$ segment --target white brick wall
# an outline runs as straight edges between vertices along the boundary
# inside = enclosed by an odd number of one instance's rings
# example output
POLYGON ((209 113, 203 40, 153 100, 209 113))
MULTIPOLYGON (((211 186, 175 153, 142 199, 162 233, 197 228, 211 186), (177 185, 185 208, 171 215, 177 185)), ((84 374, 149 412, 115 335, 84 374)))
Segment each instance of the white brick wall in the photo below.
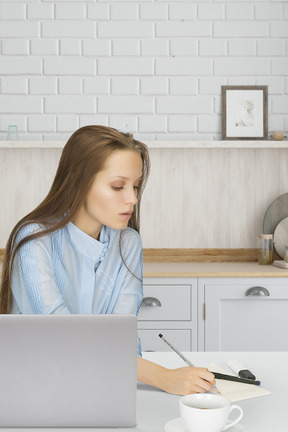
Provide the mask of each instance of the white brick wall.
POLYGON ((0 139, 6 139, 8 124, 18 124, 20 139, 66 139, 75 129, 86 124, 98 123, 134 132, 137 138, 156 140, 208 139, 216 140, 221 138, 221 85, 268 85, 269 101, 269 132, 279 128, 287 133, 288 125, 288 7, 287 0, 205 0, 61 0, 0 0, 0 139))

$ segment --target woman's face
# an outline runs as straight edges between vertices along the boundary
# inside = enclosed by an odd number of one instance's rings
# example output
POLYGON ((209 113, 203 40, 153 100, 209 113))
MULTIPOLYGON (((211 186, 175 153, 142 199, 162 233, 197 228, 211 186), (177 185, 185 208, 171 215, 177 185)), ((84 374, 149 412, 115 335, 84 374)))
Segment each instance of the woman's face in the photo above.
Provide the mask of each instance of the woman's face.
POLYGON ((94 238, 98 239, 102 226, 105 225, 115 229, 125 229, 134 210, 134 206, 137 202, 137 189, 142 176, 142 161, 141 157, 136 151, 116 150, 109 157, 106 161, 102 170, 96 174, 86 197, 84 204, 77 213, 73 221, 76 226, 94 238))

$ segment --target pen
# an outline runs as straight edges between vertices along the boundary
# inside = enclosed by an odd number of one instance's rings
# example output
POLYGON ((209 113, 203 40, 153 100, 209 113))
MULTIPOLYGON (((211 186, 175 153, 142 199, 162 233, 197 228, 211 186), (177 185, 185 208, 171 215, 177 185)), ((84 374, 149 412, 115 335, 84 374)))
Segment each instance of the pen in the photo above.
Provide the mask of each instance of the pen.
POLYGON ((188 360, 190 359, 187 358, 179 351, 172 345, 171 344, 171 343, 166 340, 162 334, 159 334, 159 336, 173 351, 181 357, 183 361, 187 364, 192 367, 196 367, 188 360))
MULTIPOLYGON (((218 372, 208 371, 210 372, 214 375, 216 379, 221 379, 231 381, 255 385, 261 385, 261 381, 251 380, 247 379, 238 377, 231 375, 219 373, 218 372)), ((190 366, 194 366, 192 363, 169 342, 166 340, 162 334, 159 334, 159 337, 173 350, 190 366)))
MULTIPOLYGON (((175 348, 171 343, 166 340, 162 334, 159 334, 159 336, 174 352, 179 356, 180 356, 185 363, 192 367, 195 367, 190 361, 189 359, 185 357, 182 353, 175 348)), ((217 386, 213 386, 211 390, 211 393, 213 393, 217 395, 221 394, 220 393, 216 387, 217 386)))

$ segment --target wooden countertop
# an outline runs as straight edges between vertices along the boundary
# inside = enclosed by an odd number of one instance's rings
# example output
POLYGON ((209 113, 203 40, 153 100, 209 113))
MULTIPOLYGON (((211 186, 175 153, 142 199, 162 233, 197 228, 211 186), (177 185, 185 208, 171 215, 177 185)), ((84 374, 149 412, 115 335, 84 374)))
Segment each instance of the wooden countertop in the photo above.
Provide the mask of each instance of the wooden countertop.
MULTIPOLYGON (((271 265, 259 265, 257 261, 257 249, 163 249, 144 249, 144 256, 143 271, 144 277, 152 277, 156 278, 165 277, 202 277, 206 278, 213 277, 261 277, 288 278, 288 269, 284 269, 271 265)), ((1 273, 2 262, 4 255, 4 250, 0 248, 0 277, 1 273)), ((280 259, 276 255, 273 259, 280 259)))
MULTIPOLYGON (((143 266, 143 271, 144 277, 152 277, 156 278, 165 277, 225 277, 272 277, 276 278, 283 277, 288 277, 288 270, 279 268, 272 265, 258 265, 258 263, 240 263, 236 262, 208 263, 173 262, 165 263, 149 263, 145 262, 143 266)), ((2 266, 0 262, 0 277, 1 275, 2 266)))
MULTIPOLYGON (((258 265, 258 263, 246 263, 230 262, 214 263, 215 262, 208 263, 197 263, 183 262, 155 263, 145 262, 143 265, 143 271, 144 277, 152 277, 156 278, 165 277, 228 277, 272 277, 276 278, 283 277, 288 277, 288 270, 279 268, 272 265, 258 265)), ((1 275, 2 265, 0 262, 0 277, 1 275)))
POLYGON ((271 265, 260 265, 256 262, 144 262, 143 269, 144 277, 206 277, 272 277, 277 278, 284 277, 288 277, 288 269, 284 269, 271 265))

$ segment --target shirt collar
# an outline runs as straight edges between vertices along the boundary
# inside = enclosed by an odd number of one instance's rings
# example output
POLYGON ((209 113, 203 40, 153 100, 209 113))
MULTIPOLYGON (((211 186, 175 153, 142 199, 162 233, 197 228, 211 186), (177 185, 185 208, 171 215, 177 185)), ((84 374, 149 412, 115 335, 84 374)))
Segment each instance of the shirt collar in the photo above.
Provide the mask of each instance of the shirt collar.
POLYGON ((79 252, 86 257, 91 259, 95 261, 102 261, 106 254, 108 248, 109 242, 109 236, 107 232, 107 226, 103 225, 100 232, 99 241, 90 236, 83 231, 70 221, 66 227, 71 241, 75 249, 79 252))

